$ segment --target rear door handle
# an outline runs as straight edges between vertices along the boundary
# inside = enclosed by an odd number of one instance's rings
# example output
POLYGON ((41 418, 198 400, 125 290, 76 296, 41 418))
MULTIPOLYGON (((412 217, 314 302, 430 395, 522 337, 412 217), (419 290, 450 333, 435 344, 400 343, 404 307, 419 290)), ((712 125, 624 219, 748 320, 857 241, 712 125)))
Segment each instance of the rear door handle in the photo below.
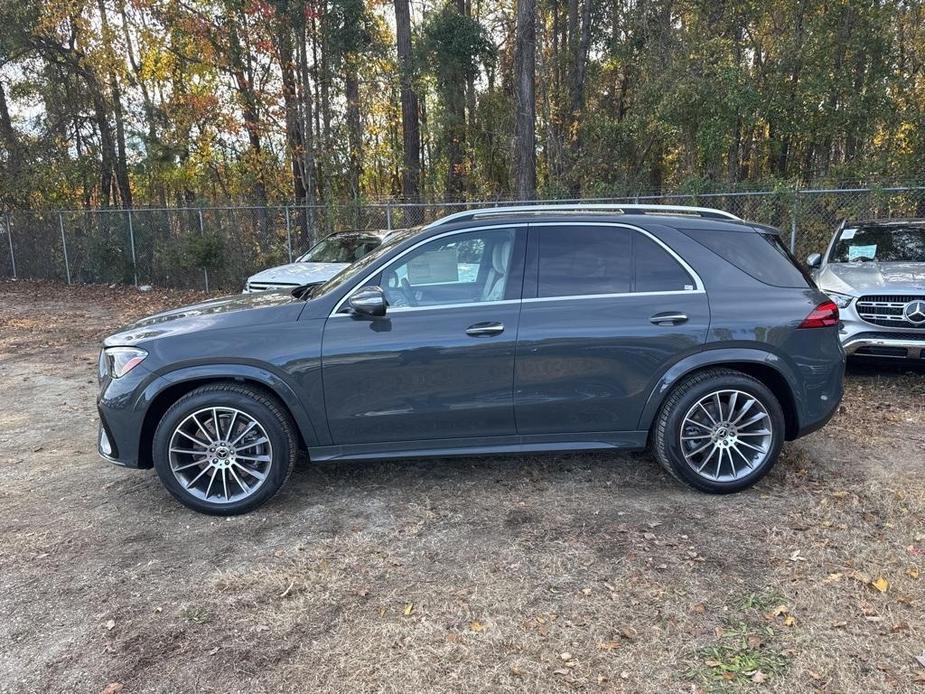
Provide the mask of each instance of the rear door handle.
POLYGON ((504 329, 503 324, 498 322, 481 322, 472 325, 466 329, 466 334, 475 337, 486 337, 496 335, 502 333, 504 329))
POLYGON ((649 318, 650 322, 656 325, 675 325, 686 322, 689 318, 686 314, 678 312, 664 312, 653 315, 649 318))

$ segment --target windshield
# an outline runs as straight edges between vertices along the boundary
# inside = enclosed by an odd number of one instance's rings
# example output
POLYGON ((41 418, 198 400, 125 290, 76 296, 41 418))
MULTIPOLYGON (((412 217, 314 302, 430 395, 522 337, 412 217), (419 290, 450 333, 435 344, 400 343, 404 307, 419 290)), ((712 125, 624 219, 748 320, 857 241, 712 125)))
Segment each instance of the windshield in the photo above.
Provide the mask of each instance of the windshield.
POLYGON ((925 225, 891 225, 854 228, 847 228, 842 231, 833 247, 829 261, 835 263, 874 261, 883 262, 925 262, 925 225))
POLYGON ((358 260, 380 245, 381 241, 377 236, 363 236, 352 234, 336 234, 327 237, 315 245, 311 249, 298 259, 298 262, 345 263, 352 263, 358 260))
POLYGON ((397 244, 418 233, 420 227, 394 231, 373 250, 334 276, 326 282, 315 287, 311 292, 310 297, 320 296, 333 290, 348 282, 361 273, 393 248, 397 244))

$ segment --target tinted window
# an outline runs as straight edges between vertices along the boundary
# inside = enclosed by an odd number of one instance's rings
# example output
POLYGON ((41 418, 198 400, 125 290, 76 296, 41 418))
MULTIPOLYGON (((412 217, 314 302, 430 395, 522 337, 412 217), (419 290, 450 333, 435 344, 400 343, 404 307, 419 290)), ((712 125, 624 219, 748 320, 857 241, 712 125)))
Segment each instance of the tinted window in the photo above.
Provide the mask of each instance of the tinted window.
POLYGON ((634 246, 635 282, 634 291, 640 292, 692 290, 695 288, 694 281, 686 270, 658 244, 646 236, 640 233, 636 233, 633 238, 634 246))
POLYGON ((611 226, 564 226, 560 227, 536 227, 538 240, 538 297, 545 297, 622 293, 630 292, 633 275, 631 256, 631 239, 629 230, 611 226))
POLYGON ((804 273, 793 259, 778 234, 755 231, 726 231, 693 229, 684 231, 688 235, 727 261, 758 280, 773 286, 790 287, 803 287, 812 286, 804 273))
POLYGON ((830 262, 840 263, 858 261, 903 262, 925 262, 925 226, 892 226, 849 228, 842 230, 830 256, 830 262))

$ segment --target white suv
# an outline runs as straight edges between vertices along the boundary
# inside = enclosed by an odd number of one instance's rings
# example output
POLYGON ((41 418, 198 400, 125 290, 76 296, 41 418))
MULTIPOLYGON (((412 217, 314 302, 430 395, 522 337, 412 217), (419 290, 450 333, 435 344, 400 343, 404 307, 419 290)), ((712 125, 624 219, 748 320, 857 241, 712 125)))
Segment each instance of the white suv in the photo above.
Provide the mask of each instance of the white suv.
POLYGON ((326 281, 379 246, 387 235, 388 231, 349 231, 336 233, 325 237, 294 262, 264 270, 249 277, 242 292, 247 293, 270 290, 289 289, 305 285, 318 284, 326 281))

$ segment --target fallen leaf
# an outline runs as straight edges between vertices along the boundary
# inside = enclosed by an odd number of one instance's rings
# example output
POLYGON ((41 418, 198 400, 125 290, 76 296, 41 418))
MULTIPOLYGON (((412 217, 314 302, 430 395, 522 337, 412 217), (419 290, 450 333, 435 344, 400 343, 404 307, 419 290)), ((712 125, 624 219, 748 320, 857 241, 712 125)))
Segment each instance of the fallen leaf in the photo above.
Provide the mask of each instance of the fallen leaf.
POLYGON ((115 620, 111 619, 106 622, 105 626, 107 630, 112 630, 115 626, 116 625, 115 620))
POLYGON ((784 625, 788 627, 791 627, 795 625, 796 621, 795 617, 791 616, 793 615, 788 615, 784 620, 784 625))
POLYGON ((620 642, 614 640, 598 643, 599 650, 609 652, 614 650, 620 647, 620 642))
POLYGON ((485 629, 485 625, 478 620, 474 620, 469 623, 470 630, 477 633, 481 633, 485 629))
POLYGON ((923 667, 925 667, 925 650, 921 655, 915 656, 915 658, 919 664, 923 667))
POLYGON ((409 616, 413 613, 414 609, 414 604, 410 602, 405 605, 403 612, 404 616, 409 616))
POLYGON ((759 670, 753 673, 750 679, 754 683, 762 683, 766 681, 767 677, 762 671, 759 670))
POLYGON ((559 655, 559 656, 563 661, 567 661, 572 660, 572 654, 568 652, 564 652, 559 655))
POLYGON ((913 579, 918 579, 920 575, 920 570, 915 566, 911 566, 905 570, 906 575, 913 579))
POLYGON ((870 584, 877 590, 882 593, 886 592, 890 585, 888 581, 884 577, 879 577, 870 584))
POLYGON ((100 694, 120 694, 124 689, 124 685, 120 682, 112 682, 107 685, 102 689, 100 694))

